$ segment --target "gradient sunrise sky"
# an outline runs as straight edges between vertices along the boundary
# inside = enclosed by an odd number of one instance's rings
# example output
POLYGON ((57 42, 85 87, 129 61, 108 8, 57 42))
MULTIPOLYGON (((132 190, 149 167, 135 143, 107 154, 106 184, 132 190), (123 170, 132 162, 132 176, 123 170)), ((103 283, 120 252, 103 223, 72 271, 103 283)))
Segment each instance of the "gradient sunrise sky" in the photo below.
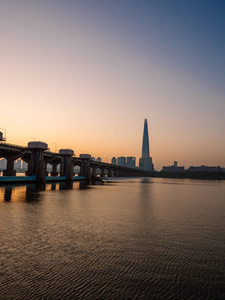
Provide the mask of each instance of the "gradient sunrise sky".
POLYGON ((225 1, 191 0, 187 1, 149 0, 100 0, 35 0, 0 0, 0 128, 6 128, 7 142, 23 145, 34 139, 46 142, 52 150, 63 148, 73 148, 76 154, 89 153, 93 156, 100 156, 105 161, 110 162, 112 156, 134 156, 140 158, 144 119, 148 119, 151 155, 157 171, 161 169, 162 165, 171 165, 175 159, 181 165, 185 166, 206 164, 225 166, 225 1))

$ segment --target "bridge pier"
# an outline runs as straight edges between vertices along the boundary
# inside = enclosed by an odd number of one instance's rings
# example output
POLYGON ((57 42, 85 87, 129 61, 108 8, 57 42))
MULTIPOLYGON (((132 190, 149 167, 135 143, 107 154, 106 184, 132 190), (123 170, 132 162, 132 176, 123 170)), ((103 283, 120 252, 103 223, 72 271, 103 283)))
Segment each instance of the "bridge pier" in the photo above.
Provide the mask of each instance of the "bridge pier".
POLYGON ((111 168, 108 168, 108 173, 107 177, 112 177, 112 172, 111 168))
POLYGON ((80 169, 80 176, 85 176, 85 180, 88 181, 92 180, 91 179, 91 169, 90 165, 91 155, 89 154, 80 154, 80 158, 82 159, 80 169))
POLYGON ((73 154, 74 156, 74 151, 70 149, 60 149, 59 152, 60 155, 62 155, 60 167, 60 176, 64 176, 65 174, 67 182, 68 181, 72 181, 73 179, 73 166, 71 158, 73 154))
POLYGON ((24 158, 24 160, 27 164, 27 172, 26 170, 25 175, 30 176, 34 175, 35 174, 34 165, 34 158, 32 153, 30 159, 26 159, 26 161, 24 158))
POLYGON ((91 173, 90 162, 88 158, 86 161, 85 159, 85 178, 87 181, 91 180, 91 173))
POLYGON ((14 170, 14 161, 20 157, 20 155, 16 154, 9 154, 5 156, 6 160, 7 160, 6 169, 7 170, 3 170, 3 176, 16 176, 16 170, 14 170))
POLYGON ((118 177, 117 174, 117 170, 115 168, 113 171, 113 177, 118 177))
POLYGON ((28 176, 36 175, 36 180, 37 182, 41 182, 45 181, 46 171, 46 163, 44 160, 44 151, 48 149, 48 145, 45 143, 39 141, 35 141, 33 142, 29 142, 28 145, 28 149, 31 150, 31 158, 27 161, 28 163, 28 169, 26 173, 28 176))
POLYGON ((58 162, 52 162, 50 163, 52 166, 52 172, 49 174, 52 176, 58 176, 57 165, 58 167, 58 162))
POLYGON ((118 169, 117 172, 117 177, 122 177, 122 171, 118 169))
POLYGON ((91 169, 92 167, 91 177, 94 178, 96 177, 96 171, 97 167, 92 166, 91 169))
POLYGON ((132 173, 130 170, 128 171, 127 172, 128 177, 132 177, 132 173))
POLYGON ((100 177, 105 177, 105 168, 104 167, 100 167, 101 173, 100 172, 100 177))
POLYGON ((80 171, 79 176, 84 176, 85 174, 84 161, 81 161, 80 166, 80 171))

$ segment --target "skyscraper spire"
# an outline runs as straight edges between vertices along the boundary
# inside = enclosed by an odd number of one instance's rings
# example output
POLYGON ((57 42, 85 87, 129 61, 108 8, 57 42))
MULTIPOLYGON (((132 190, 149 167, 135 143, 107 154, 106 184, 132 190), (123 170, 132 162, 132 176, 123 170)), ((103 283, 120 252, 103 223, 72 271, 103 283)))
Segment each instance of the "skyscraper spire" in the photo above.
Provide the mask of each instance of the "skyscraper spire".
POLYGON ((151 171, 149 172, 153 172, 154 170, 154 166, 152 162, 152 158, 150 157, 149 144, 148 127, 148 123, 146 118, 144 121, 143 142, 142 143, 142 156, 139 161, 139 167, 151 171))
POLYGON ((150 153, 149 152, 149 143, 148 128, 147 119, 145 119, 144 122, 143 140, 142 147, 142 158, 144 158, 149 157, 150 153))

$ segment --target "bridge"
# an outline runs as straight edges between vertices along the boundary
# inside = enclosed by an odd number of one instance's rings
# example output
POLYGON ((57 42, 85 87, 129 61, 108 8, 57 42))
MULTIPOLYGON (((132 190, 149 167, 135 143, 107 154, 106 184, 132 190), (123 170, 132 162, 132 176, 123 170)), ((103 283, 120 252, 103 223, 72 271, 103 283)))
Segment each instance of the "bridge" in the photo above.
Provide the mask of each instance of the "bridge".
POLYGON ((78 157, 74 156, 74 151, 70 149, 60 149, 58 153, 49 151, 47 143, 33 141, 28 143, 27 147, 9 144, 4 142, 0 142, 0 158, 5 158, 7 161, 6 170, 3 171, 3 176, 0 176, 0 182, 4 180, 4 177, 11 181, 16 177, 16 171, 14 168, 14 161, 20 158, 28 164, 28 168, 25 174, 28 177, 22 178, 28 181, 32 179, 38 182, 43 182, 47 180, 61 180, 72 181, 75 179, 74 175, 74 167, 79 165, 80 169, 79 177, 80 176, 88 181, 96 178, 96 170, 99 169, 101 178, 106 176, 109 177, 142 177, 152 175, 149 171, 137 168, 132 168, 96 161, 91 159, 91 155, 87 154, 82 154, 78 157), (47 164, 52 165, 52 171, 49 176, 47 169, 47 164), (59 164, 60 166, 60 172, 57 171, 59 164))

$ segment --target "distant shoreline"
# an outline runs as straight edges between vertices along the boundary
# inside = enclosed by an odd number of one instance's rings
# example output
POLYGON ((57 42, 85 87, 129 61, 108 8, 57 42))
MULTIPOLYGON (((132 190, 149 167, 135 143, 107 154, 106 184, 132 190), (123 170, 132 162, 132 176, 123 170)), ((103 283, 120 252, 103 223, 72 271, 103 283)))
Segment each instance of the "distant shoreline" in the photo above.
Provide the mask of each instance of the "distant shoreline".
POLYGON ((223 172, 209 172, 205 171, 199 172, 193 172, 187 171, 180 173, 182 172, 165 172, 159 171, 161 172, 155 171, 152 175, 152 177, 163 178, 173 178, 194 179, 219 180, 225 180, 225 173, 223 172))

